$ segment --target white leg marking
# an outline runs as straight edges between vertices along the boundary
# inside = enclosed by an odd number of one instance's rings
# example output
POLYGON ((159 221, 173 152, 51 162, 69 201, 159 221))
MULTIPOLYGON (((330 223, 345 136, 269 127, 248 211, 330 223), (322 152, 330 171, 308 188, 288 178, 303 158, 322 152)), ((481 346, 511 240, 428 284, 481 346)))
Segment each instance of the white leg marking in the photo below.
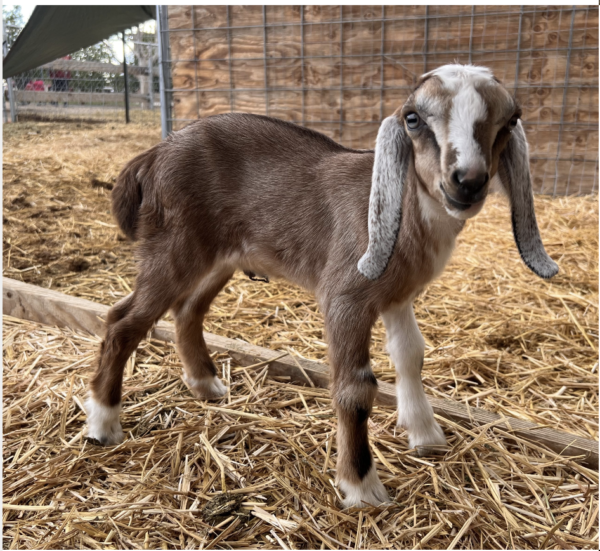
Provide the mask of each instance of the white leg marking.
POLYGON ((106 406, 99 403, 90 394, 85 403, 85 407, 87 414, 88 429, 86 437, 94 439, 105 445, 113 445, 121 443, 124 439, 124 435, 120 423, 119 416, 121 408, 120 404, 113 406, 106 406))
POLYGON ((217 400, 224 396, 227 392, 227 388, 217 376, 208 376, 207 378, 201 379, 190 377, 184 371, 182 377, 184 382, 188 388, 197 399, 206 400, 217 400))
POLYGON ((388 340, 388 350, 396 368, 397 380, 396 385, 398 405, 398 424, 407 429, 409 437, 409 446, 417 449, 417 453, 424 455, 431 451, 427 446, 445 446, 446 440, 443 431, 433 416, 433 410, 424 392, 421 380, 421 370, 424 352, 424 340, 418 328, 411 303, 392 307, 382 315, 386 328, 388 340))
POLYGON ((375 467, 371 465, 371 468, 365 477, 358 484, 343 480, 338 481, 338 486, 345 496, 345 498, 342 503, 344 508, 356 506, 363 507, 370 505, 377 506, 390 500, 386 490, 379 478, 375 467))

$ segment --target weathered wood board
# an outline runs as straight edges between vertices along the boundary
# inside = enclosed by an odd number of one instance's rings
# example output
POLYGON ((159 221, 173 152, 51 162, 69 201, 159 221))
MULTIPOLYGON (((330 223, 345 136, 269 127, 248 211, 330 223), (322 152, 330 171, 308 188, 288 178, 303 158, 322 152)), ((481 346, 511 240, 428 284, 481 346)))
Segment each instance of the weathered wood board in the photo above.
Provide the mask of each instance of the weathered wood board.
MULTIPOLYGON (((64 92, 16 90, 15 97, 17 102, 65 102, 73 104, 97 105, 124 105, 124 94, 120 93, 104 93, 82 92, 64 92)), ((134 103, 149 104, 149 96, 140 94, 129 94, 129 101, 134 103)))
MULTIPOLYGON (((3 314, 18 318, 103 335, 105 329, 103 320, 108 310, 107 306, 3 277, 3 314)), ((533 423, 518 419, 501 417, 497 414, 479 408, 469 407, 461 403, 429 397, 430 402, 437 414, 455 421, 478 426, 494 423, 518 437, 544 446, 560 455, 569 456, 592 468, 598 468, 598 442, 539 426, 533 423)), ((209 333, 204 333, 206 344, 211 351, 226 352, 242 365, 250 365, 270 359, 269 376, 289 376, 294 383, 307 384, 310 380, 314 385, 327 388, 329 381, 329 371, 326 366, 318 362, 286 356, 282 357, 282 353, 209 333)), ((159 321, 152 333, 153 338, 166 341, 175 341, 174 324, 159 321)), ((395 405, 396 397, 393 385, 380 382, 377 398, 378 402, 385 405, 395 405)))
POLYGON ((404 102, 419 75, 443 64, 457 61, 489 66, 522 103, 532 158, 540 161, 559 160, 554 170, 538 172, 539 163, 534 166, 535 191, 566 193, 589 193, 598 183, 598 7, 564 6, 276 6, 248 6, 168 6, 175 130, 200 117, 229 112, 265 114, 312 127, 348 146, 358 148, 373 148, 378 123, 404 102), (593 160, 574 169, 569 163, 583 158, 593 160))
MULTIPOLYGON (((66 71, 98 72, 115 74, 119 74, 123 73, 123 65, 100 62, 72 60, 58 59, 39 67, 42 69, 46 69, 66 71)), ((128 71, 130 74, 143 75, 147 75, 149 71, 147 67, 128 65, 128 71)), ((153 72, 156 76, 159 74, 158 68, 154 67, 153 72)))

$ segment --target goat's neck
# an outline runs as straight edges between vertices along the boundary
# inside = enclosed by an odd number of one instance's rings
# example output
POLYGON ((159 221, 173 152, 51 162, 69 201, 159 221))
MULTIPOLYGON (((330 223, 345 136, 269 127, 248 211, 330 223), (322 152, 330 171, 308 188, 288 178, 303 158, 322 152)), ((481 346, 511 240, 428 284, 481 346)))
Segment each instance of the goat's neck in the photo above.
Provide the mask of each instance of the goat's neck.
POLYGON ((414 214, 408 218, 400 239, 401 257, 404 261, 398 268, 397 276, 398 292, 397 301, 401 302, 407 298, 413 297, 424 289, 428 283, 440 275, 452 255, 456 237, 464 226, 464 222, 449 215, 441 204, 427 192, 427 188, 415 178, 413 181, 415 185, 408 187, 405 208, 410 212, 414 214))

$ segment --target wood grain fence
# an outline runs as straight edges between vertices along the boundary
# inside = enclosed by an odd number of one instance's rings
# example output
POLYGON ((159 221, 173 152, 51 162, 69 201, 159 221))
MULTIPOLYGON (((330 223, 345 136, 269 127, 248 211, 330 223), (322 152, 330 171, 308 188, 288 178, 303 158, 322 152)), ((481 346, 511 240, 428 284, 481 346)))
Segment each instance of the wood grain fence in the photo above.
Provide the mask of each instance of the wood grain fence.
POLYGON ((564 194, 596 192, 598 176, 598 6, 168 6, 168 25, 173 129, 180 128, 199 117, 228 112, 250 112, 282 118, 317 130, 350 147, 372 148, 380 121, 404 102, 419 75, 438 66, 455 61, 489 66, 522 103, 531 153, 535 190, 543 193, 564 194))

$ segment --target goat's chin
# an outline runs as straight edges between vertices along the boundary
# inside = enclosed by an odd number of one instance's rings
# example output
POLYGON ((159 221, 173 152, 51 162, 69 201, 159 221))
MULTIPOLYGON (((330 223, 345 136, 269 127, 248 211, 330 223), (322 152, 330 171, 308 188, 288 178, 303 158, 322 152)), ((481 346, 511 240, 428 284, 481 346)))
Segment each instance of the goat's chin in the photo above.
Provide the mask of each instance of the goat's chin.
POLYGON ((459 220, 466 220, 471 218, 477 215, 481 210, 485 201, 486 200, 482 200, 477 203, 473 204, 469 207, 463 210, 459 210, 451 205, 446 201, 444 202, 444 206, 448 214, 453 217, 459 220))

